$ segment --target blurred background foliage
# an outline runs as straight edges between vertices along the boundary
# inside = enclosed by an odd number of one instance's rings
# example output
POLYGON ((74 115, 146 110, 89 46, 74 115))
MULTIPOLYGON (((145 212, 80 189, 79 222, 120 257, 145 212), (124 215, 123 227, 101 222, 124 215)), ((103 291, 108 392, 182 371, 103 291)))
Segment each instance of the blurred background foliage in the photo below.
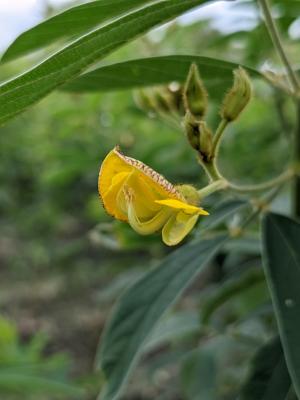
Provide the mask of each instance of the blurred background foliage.
MULTIPOLYGON (((169 251, 161 242, 159 236, 139 237, 125 224, 114 221, 104 212, 97 194, 97 177, 100 164, 107 152, 118 143, 125 153, 141 160, 163 174, 172 182, 205 184, 205 177, 185 139, 183 133, 152 113, 147 114, 137 106, 131 91, 79 95, 56 92, 22 115, 1 128, 0 143, 0 266, 0 394, 3 399, 31 399, 77 398, 94 399, 99 389, 99 378, 92 369, 99 336, 114 301, 124 288, 134 281, 160 257, 169 251)), ((202 399, 232 399, 247 375, 249 360, 255 350, 276 331, 264 280, 257 278, 252 280, 250 270, 256 273, 260 266, 256 224, 248 237, 242 239, 218 257, 209 274, 200 277, 183 299, 157 329, 152 337, 140 367, 135 373, 124 399, 198 399, 202 379, 206 384, 202 399), (203 328, 199 313, 217 297, 216 305, 203 328), (219 290, 230 285, 234 287, 225 298, 218 301, 219 290), (201 349, 193 350, 201 342, 201 349)), ((255 80, 255 98, 237 123, 233 124, 226 134, 221 154, 221 170, 235 182, 257 182, 280 173, 286 164, 291 132, 294 120, 292 104, 284 95, 264 82, 255 80)), ((240 28, 229 34, 215 28, 209 19, 184 24, 172 23, 145 36, 124 47, 105 60, 104 64, 146 56, 174 54, 199 54, 244 64, 256 68, 277 66, 270 40, 259 18, 248 31, 239 20, 240 28)), ((299 1, 278 1, 274 7, 283 35, 288 40, 290 57, 296 59, 299 52, 299 41, 290 37, 290 29, 299 15, 299 1)), ((20 62, 1 66, 1 81, 36 61, 31 57, 20 62)), ((256 6, 253 2, 245 1, 231 5, 243 9, 245 26, 253 14, 248 11, 256 6)), ((209 120, 212 127, 217 126, 219 105, 210 100, 209 120)), ((281 210, 288 209, 287 193, 283 193, 278 200, 281 210)), ((207 205, 208 209, 220 200, 215 196, 207 205)), ((239 220, 238 214, 230 223, 233 227, 239 220)), ((201 235, 201 225, 193 235, 201 235)))

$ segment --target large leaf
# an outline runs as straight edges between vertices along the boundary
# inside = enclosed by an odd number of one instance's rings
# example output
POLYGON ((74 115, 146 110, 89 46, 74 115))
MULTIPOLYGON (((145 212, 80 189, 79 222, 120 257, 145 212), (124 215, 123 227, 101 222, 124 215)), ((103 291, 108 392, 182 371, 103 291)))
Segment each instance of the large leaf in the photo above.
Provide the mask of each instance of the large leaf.
POLYGON ((182 367, 181 374, 183 390, 186 400, 217 400, 217 368, 215 358, 213 352, 207 349, 197 349, 189 354, 189 355, 184 361, 182 367))
POLYGON ((289 218, 277 214, 269 213, 264 217, 263 224, 263 239, 264 267, 278 323, 281 338, 288 368, 298 397, 300 397, 300 224, 289 218))
POLYGON ((102 339, 102 346, 98 355, 97 365, 101 367, 107 380, 107 384, 102 398, 106 400, 116 399, 132 368, 136 363, 141 350, 153 328, 165 311, 170 307, 196 275, 203 269, 216 253, 225 240, 224 236, 195 243, 184 246, 165 258, 162 263, 148 273, 128 290, 124 294, 119 301, 102 339))
POLYGON ((0 86, 0 124, 27 108, 67 81, 77 76, 96 61, 155 26, 168 21, 173 18, 198 5, 206 3, 206 0, 165 0, 123 17, 83 37, 57 53, 33 69, 17 78, 10 81, 0 86))
MULTIPOLYGON (((171 56, 167 56, 139 59, 129 61, 98 68, 81 76, 63 87, 64 90, 76 92, 105 91, 124 89, 161 84, 166 84, 173 81, 184 82, 192 62, 198 65, 201 75, 212 97, 223 95, 225 90, 231 86, 233 78, 232 73, 233 69, 237 68, 238 64, 216 59, 205 57, 186 55, 175 55, 171 56)), ((245 66, 252 76, 263 77, 258 72, 245 66)))
POLYGON ((259 349, 252 362, 250 374, 242 389, 239 399, 242 400, 285 400, 291 385, 291 380, 287 368, 279 336, 271 340, 259 349))
POLYGON ((200 323, 198 314, 196 311, 192 312, 188 312, 184 312, 178 313, 161 321, 156 327, 147 341, 145 347, 147 351, 152 350, 154 348, 175 340, 177 340, 185 336, 189 335, 194 334, 199 331, 200 327, 200 323))
POLYGON ((64 395, 64 398, 69 398, 76 399, 84 397, 84 391, 80 388, 74 385, 40 375, 31 373, 26 371, 18 371, 17 367, 15 371, 13 367, 6 370, 0 367, 0 390, 1 394, 7 393, 12 394, 18 394, 21 396, 26 396, 34 393, 60 395, 64 395))
POLYGON ((124 13, 128 11, 154 1, 152 0, 99 0, 71 8, 37 25, 23 33, 10 45, 2 57, 2 61, 9 61, 16 58, 48 45, 60 39, 65 39, 74 37, 86 32, 109 19, 120 16, 124 13))
POLYGON ((229 199, 231 200, 226 200, 219 203, 211 212, 209 216, 202 220, 200 225, 200 229, 210 229, 215 227, 222 223, 238 211, 239 211, 249 206, 249 202, 245 200, 241 199, 229 199))

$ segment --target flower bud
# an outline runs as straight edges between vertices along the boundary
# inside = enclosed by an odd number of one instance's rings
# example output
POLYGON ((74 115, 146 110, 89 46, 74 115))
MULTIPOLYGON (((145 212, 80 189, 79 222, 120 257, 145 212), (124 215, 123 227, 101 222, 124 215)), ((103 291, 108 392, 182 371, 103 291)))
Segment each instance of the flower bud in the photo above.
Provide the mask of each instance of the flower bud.
POLYGON ((186 136, 192 148, 193 148, 198 151, 199 151, 199 127, 199 123, 198 122, 188 110, 185 115, 183 123, 185 131, 186 136))
POLYGON ((143 89, 139 89, 134 92, 134 99, 136 104, 140 109, 146 111, 146 112, 153 111, 151 112, 155 111, 151 97, 148 92, 148 91, 143 89))
POLYGON ((208 101, 207 99, 208 95, 200 76, 198 68, 196 64, 192 64, 189 71, 185 85, 183 95, 185 110, 190 112, 191 114, 199 119, 205 115, 207 108, 208 101))
POLYGON ((152 94, 153 104, 156 108, 158 112, 164 112, 168 113, 174 111, 175 109, 175 105, 173 100, 172 95, 168 89, 164 87, 160 87, 162 88, 157 88, 152 91, 152 94))
POLYGON ((171 84, 167 86, 167 89, 170 94, 171 94, 172 98, 172 103, 174 104, 175 110, 180 116, 184 116, 185 114, 184 106, 183 101, 183 86, 179 84, 176 82, 172 82, 171 84))
POLYGON ((246 106, 250 100, 252 95, 252 85, 249 76, 243 68, 239 67, 238 69, 234 70, 234 82, 232 87, 229 91, 225 96, 220 114, 223 119, 229 122, 237 119, 240 114, 246 106))
POLYGON ((212 133, 210 129, 207 125, 205 121, 200 121, 199 124, 199 150, 202 157, 203 161, 207 162, 209 161, 211 157, 212 147, 213 137, 212 133))

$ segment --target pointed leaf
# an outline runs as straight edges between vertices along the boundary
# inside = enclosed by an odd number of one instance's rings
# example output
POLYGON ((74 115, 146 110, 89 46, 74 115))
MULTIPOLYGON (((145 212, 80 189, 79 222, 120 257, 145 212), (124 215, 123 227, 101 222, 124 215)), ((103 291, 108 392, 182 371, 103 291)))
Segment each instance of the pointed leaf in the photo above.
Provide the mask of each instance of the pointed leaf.
POLYGON ((69 80, 75 77, 95 62, 145 32, 158 25, 168 21, 197 6, 208 2, 204 0, 165 0, 132 13, 93 32, 84 36, 75 42, 68 46, 28 72, 0 86, 0 124, 11 118, 44 97, 52 91, 69 80))
POLYGON ((97 364, 101 367, 107 380, 107 384, 102 398, 106 400, 116 399, 131 370, 136 363, 142 348, 155 325, 166 310, 170 307, 196 275, 203 269, 216 253, 225 240, 224 236, 194 243, 184 246, 165 258, 162 263, 152 270, 125 292, 125 294, 121 297, 104 334, 97 364))
POLYGON ((268 213, 264 218, 262 227, 263 229, 263 242, 264 266, 268 284, 271 294, 277 320, 282 343, 288 368, 298 397, 300 397, 300 294, 300 224, 293 220, 284 216, 272 213, 268 213))
POLYGON ((89 3, 80 5, 69 9, 46 20, 21 34, 8 48, 2 57, 2 61, 10 61, 16 58, 24 55, 62 39, 68 39, 77 36, 90 30, 100 24, 108 20, 121 15, 133 9, 154 1, 152 0, 98 0, 89 3))
MULTIPOLYGON (((214 97, 223 95, 225 90, 231 86, 233 77, 232 71, 239 66, 238 64, 216 59, 205 57, 186 55, 175 55, 173 56, 167 56, 138 59, 106 66, 94 70, 83 75, 66 85, 61 89, 76 92, 107 91, 125 89, 162 84, 167 84, 173 81, 184 82, 187 76, 190 67, 192 63, 196 63, 207 88, 210 92, 210 96, 214 97)), ((250 68, 244 67, 253 77, 263 77, 258 72, 250 68)))
POLYGON ((214 208, 211 211, 209 216, 202 220, 200 225, 200 229, 209 229, 213 228, 217 226, 226 220, 230 217, 236 212, 249 206, 249 202, 245 200, 237 199, 232 199, 223 201, 214 208))
POLYGON ((186 400, 217 400, 217 367, 214 355, 212 351, 208 349, 198 349, 190 353, 190 354, 184 361, 182 367, 181 374, 183 390, 186 396, 185 397, 186 400))
POLYGON ((253 359, 249 376, 243 387, 239 400, 285 400, 291 385, 291 380, 287 368, 281 344, 279 337, 275 337, 259 349, 253 359))

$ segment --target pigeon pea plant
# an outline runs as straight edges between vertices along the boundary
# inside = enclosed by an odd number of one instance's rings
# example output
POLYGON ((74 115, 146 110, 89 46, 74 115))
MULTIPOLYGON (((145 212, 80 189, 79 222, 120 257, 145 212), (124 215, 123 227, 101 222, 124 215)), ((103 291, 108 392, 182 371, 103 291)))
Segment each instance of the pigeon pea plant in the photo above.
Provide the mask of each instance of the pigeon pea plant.
MULTIPOLYGON (((154 111, 170 123, 181 124, 188 141, 207 177, 207 185, 199 189, 188 184, 174 185, 142 162, 121 153, 118 147, 112 150, 103 161, 99 176, 99 192, 105 208, 114 217, 128 223, 140 234, 151 234, 161 230, 163 241, 168 245, 176 245, 184 240, 201 218, 203 222, 194 237, 169 254, 126 291, 120 299, 104 332, 96 359, 96 366, 101 369, 104 383, 99 397, 104 400, 118 399, 130 374, 140 357, 157 323, 183 292, 214 259, 247 231, 247 226, 261 216, 261 234, 263 269, 250 270, 237 282, 228 283, 201 309, 201 321, 204 326, 216 308, 230 298, 266 278, 280 335, 269 340, 254 357, 248 379, 240 391, 239 399, 273 399, 300 398, 300 289, 300 226, 297 220, 300 215, 300 84, 281 39, 267 0, 258 0, 269 34, 286 70, 286 75, 267 74, 233 63, 200 56, 182 55, 138 59, 99 67, 89 72, 85 71, 109 54, 154 27, 171 20, 189 10, 207 4, 207 0, 109 0, 98 0, 71 8, 47 20, 19 36, 4 54, 2 61, 12 61, 18 57, 50 45, 58 45, 63 40, 74 40, 28 71, 0 85, 0 123, 6 122, 56 89, 72 92, 96 91, 162 85, 175 81, 180 84, 176 89, 168 87, 142 90, 138 94, 138 102, 143 108, 154 111), (297 118, 293 147, 293 161, 283 173, 269 181, 255 185, 237 185, 228 180, 220 170, 218 160, 219 151, 225 131, 234 124, 252 98, 252 77, 266 80, 293 100, 296 106, 297 118), (212 93, 226 89, 226 80, 234 72, 233 86, 226 94, 221 107, 219 125, 214 134, 207 123, 208 95, 203 81, 212 93), (293 210, 290 216, 281 216, 270 211, 270 204, 287 182, 292 185, 293 210), (223 231, 215 229, 241 210, 246 217, 235 229, 223 231), (228 199, 216 208, 207 207, 207 211, 202 208, 203 203, 217 192, 228 199), (64 26, 65 30, 57 30, 56 26, 64 26)), ((212 371, 205 369, 212 364, 199 347, 200 365, 196 351, 187 362, 189 370, 195 366, 208 377, 197 389, 189 398, 209 398, 204 386, 209 383, 212 371)))

